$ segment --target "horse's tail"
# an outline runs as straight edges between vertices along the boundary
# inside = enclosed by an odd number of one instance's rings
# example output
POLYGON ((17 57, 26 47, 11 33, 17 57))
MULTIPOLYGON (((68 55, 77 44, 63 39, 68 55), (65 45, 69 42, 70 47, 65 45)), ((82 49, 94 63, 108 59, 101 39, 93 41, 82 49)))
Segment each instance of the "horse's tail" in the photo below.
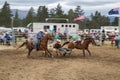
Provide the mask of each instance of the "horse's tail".
POLYGON ((28 40, 27 40, 21 44, 17 49, 21 48, 22 47, 28 43, 28 40))
POLYGON ((67 41, 64 43, 63 44, 61 47, 62 47, 69 43, 69 41, 67 41))

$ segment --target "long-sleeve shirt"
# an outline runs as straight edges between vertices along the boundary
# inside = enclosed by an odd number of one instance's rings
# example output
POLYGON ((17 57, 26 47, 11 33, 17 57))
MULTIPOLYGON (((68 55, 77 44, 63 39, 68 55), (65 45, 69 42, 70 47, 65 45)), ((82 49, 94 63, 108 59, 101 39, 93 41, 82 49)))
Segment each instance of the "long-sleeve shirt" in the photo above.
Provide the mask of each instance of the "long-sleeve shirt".
POLYGON ((10 37, 11 36, 7 35, 3 38, 8 39, 10 39, 10 37))
POLYGON ((37 36, 37 39, 42 39, 44 37, 44 33, 40 32, 38 32, 36 36, 37 36))

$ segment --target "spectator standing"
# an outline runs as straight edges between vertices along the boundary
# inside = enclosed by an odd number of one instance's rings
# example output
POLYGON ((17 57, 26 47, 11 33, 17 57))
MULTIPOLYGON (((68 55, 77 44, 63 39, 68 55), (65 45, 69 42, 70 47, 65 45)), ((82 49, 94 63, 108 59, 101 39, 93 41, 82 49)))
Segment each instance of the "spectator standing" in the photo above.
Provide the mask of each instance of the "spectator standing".
POLYGON ((10 39, 11 39, 9 34, 7 32, 4 38, 6 39, 6 45, 10 46, 10 39))
POLYGON ((4 45, 4 36, 1 32, 0 37, 0 44, 3 45, 4 45))
POLYGON ((60 37, 58 33, 56 33, 54 37, 55 40, 60 39, 60 37))
POLYGON ((68 34, 68 29, 66 27, 64 31, 64 36, 67 36, 68 34))
POLYGON ((120 35, 117 34, 114 39, 115 39, 115 47, 116 45, 118 49, 119 48, 120 40, 120 35))
POLYGON ((115 36, 111 36, 111 45, 113 46, 115 39, 114 40, 115 36))
POLYGON ((60 34, 61 32, 60 28, 58 28, 57 33, 60 34))
POLYGON ((81 44, 82 39, 81 38, 81 34, 79 32, 77 39, 77 43, 80 44, 81 44))
POLYGON ((66 37, 68 42, 69 40, 69 32, 67 28, 65 28, 64 33, 65 39, 66 37))

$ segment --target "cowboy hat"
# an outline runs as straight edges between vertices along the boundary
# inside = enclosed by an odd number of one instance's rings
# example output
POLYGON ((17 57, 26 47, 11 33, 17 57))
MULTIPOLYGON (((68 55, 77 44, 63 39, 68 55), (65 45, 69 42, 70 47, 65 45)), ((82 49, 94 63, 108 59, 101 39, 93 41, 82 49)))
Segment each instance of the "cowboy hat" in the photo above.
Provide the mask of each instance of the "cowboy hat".
POLYGON ((58 39, 55 41, 60 42, 62 41, 58 39))
POLYGON ((44 32, 44 30, 42 29, 40 29, 40 32, 44 32))
POLYGON ((46 34, 48 34, 48 32, 43 32, 46 34))

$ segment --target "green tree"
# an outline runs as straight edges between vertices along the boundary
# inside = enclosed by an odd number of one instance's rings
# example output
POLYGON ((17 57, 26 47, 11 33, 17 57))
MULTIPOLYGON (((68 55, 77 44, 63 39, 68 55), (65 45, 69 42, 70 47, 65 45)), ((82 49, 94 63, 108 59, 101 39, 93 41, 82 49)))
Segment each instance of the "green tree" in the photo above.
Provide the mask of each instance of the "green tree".
POLYGON ((75 9, 74 13, 75 15, 75 17, 77 17, 81 15, 84 15, 84 10, 80 8, 82 7, 81 6, 77 6, 75 9))
POLYGON ((0 19, 0 26, 11 27, 11 20, 12 14, 11 13, 9 4, 8 4, 6 0, 5 5, 4 3, 2 10, 1 8, 0 19))
POLYGON ((75 14, 73 10, 74 9, 70 9, 68 12, 68 16, 69 22, 73 22, 74 17, 75 19, 75 14))
POLYGON ((118 26, 118 17, 115 17, 113 22, 112 23, 113 26, 118 26))
POLYGON ((96 10, 95 15, 91 14, 91 16, 92 22, 91 20, 92 26, 91 24, 92 27, 90 28, 100 28, 101 26, 105 26, 110 25, 110 21, 108 17, 101 15, 101 13, 97 11, 96 10))
MULTIPOLYGON (((82 7, 80 6, 76 6, 75 10, 74 11, 74 18, 75 18, 79 16, 84 15, 84 10, 80 8, 82 7)), ((82 20, 78 21, 75 21, 75 23, 79 24, 79 28, 82 29, 85 27, 85 23, 84 22, 85 20, 80 21, 82 20)))
POLYGON ((30 10, 29 10, 27 15, 25 19, 25 23, 24 23, 26 27, 28 25, 26 24, 33 23, 35 20, 35 13, 33 8, 31 6, 30 10))
POLYGON ((54 18, 56 14, 56 10, 53 8, 51 9, 50 10, 50 16, 48 17, 54 18))
POLYGON ((56 17, 59 18, 63 17, 64 13, 63 9, 62 11, 62 6, 59 4, 58 3, 56 10, 55 8, 56 12, 56 17))
POLYGON ((13 22, 13 26, 16 27, 17 27, 21 26, 21 22, 19 18, 18 11, 19 10, 16 10, 15 17, 13 22))
POLYGON ((42 10, 42 6, 39 6, 38 10, 37 11, 37 18, 36 16, 37 22, 41 22, 42 21, 41 16, 42 10))
POLYGON ((56 8, 54 8, 50 9, 50 16, 48 17, 52 18, 56 18, 57 19, 53 19, 49 20, 49 22, 62 23, 68 22, 63 18, 68 18, 68 15, 63 13, 65 12, 62 10, 62 7, 59 3, 56 8))
POLYGON ((45 6, 41 6, 38 8, 37 15, 37 21, 40 22, 45 22, 45 19, 48 18, 48 8, 45 7, 45 6))

